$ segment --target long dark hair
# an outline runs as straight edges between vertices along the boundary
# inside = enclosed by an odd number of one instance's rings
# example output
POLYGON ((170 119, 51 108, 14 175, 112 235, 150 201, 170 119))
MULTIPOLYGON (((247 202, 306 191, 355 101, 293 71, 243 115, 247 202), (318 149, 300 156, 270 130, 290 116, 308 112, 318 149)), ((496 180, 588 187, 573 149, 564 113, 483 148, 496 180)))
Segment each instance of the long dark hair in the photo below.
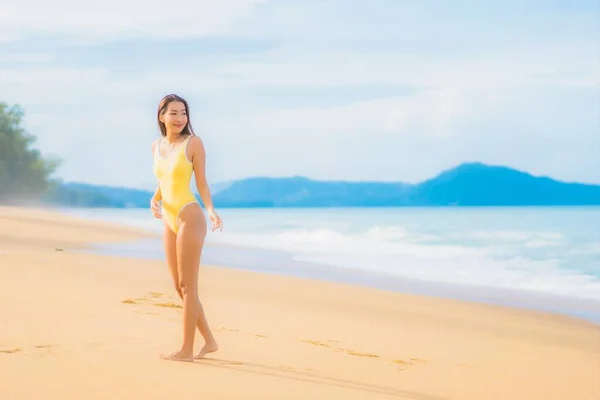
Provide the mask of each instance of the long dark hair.
POLYGON ((189 108, 187 101, 181 97, 175 94, 169 94, 161 99, 158 107, 157 114, 157 120, 162 136, 165 137, 166 135, 166 128, 164 124, 160 120, 160 116, 164 114, 168 106, 171 102, 176 101, 180 102, 184 104, 187 117, 187 122, 185 126, 181 132, 181 135, 187 136, 188 135, 195 135, 191 123, 189 108))

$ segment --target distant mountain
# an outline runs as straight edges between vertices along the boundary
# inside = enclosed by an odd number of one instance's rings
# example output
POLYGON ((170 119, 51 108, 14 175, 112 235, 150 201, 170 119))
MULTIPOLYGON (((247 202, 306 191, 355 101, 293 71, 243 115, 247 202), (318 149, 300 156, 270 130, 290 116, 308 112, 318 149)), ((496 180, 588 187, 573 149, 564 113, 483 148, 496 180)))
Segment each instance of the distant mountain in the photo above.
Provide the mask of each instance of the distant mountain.
MULTIPOLYGON (((371 182, 321 181, 300 177, 279 178, 257 177, 216 184, 212 188, 215 207, 352 207, 437 206, 501 206, 600 205, 600 185, 561 182, 547 177, 539 177, 507 167, 486 165, 481 163, 465 163, 418 184, 410 184, 399 182, 371 182)), ((143 190, 94 185, 81 183, 67 183, 62 185, 56 193, 48 198, 48 202, 65 206, 82 207, 147 207, 153 192, 143 190)))
POLYGON ((232 207, 348 207, 385 206, 404 205, 409 204, 413 185, 401 183, 367 182, 326 181, 311 180, 303 177, 277 178, 258 177, 236 181, 213 196, 215 204, 232 207))
POLYGON ((153 192, 137 189, 80 183, 71 182, 62 184, 49 200, 63 205, 89 207, 99 207, 132 208, 149 206, 149 202, 153 192))
POLYGON ((443 172, 434 178, 421 183, 414 188, 416 192, 413 199, 417 205, 439 205, 482 206, 521 206, 544 205, 600 205, 600 185, 561 182, 547 177, 537 177, 527 173, 500 166, 490 166, 480 163, 467 163, 443 172))

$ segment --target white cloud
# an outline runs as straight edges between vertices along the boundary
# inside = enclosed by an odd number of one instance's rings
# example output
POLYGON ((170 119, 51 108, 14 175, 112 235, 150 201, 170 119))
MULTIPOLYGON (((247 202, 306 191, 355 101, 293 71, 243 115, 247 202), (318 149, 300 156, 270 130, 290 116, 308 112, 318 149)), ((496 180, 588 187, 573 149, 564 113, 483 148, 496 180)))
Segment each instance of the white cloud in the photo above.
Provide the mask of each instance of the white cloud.
POLYGON ((234 122, 223 121, 222 124, 232 130, 242 128, 251 133, 253 137, 270 138, 284 134, 288 137, 300 137, 308 141, 329 136, 356 136, 363 137, 367 134, 379 140, 384 140, 390 136, 407 135, 417 130, 433 136, 449 134, 456 121, 468 117, 473 110, 474 104, 466 104, 474 99, 458 89, 438 89, 404 96, 357 102, 345 105, 322 107, 312 107, 281 109, 274 108, 245 114, 234 122))
POLYGON ((28 63, 32 64, 51 61, 53 58, 51 54, 45 53, 0 53, 0 63, 28 63))
MULTIPOLYGON (((154 117, 156 102, 167 92, 179 92, 190 99, 194 124, 210 150, 209 174, 212 180, 223 180, 250 175, 289 175, 300 174, 331 179, 398 179, 417 181, 464 160, 480 160, 512 165, 540 172, 528 152, 545 144, 539 138, 549 134, 545 143, 555 143, 564 133, 556 130, 556 107, 567 104, 572 97, 560 98, 549 83, 570 83, 574 77, 546 75, 536 83, 526 83, 526 73, 514 74, 518 67, 505 61, 504 68, 484 76, 481 63, 438 63, 435 68, 425 61, 419 69, 417 60, 402 62, 390 55, 371 55, 356 63, 346 65, 344 73, 336 74, 338 64, 323 62, 320 75, 296 74, 297 66, 291 61, 281 63, 280 68, 271 67, 268 60, 253 69, 230 64, 196 73, 193 63, 176 75, 169 71, 149 72, 125 79, 114 75, 108 68, 69 68, 5 70, 0 74, 0 81, 8 100, 25 104, 27 126, 38 135, 41 148, 47 152, 61 155, 66 161, 62 173, 67 179, 146 187, 153 182, 150 167, 149 143, 157 134, 154 117), (259 88, 273 81, 291 89, 309 85, 331 87, 347 84, 367 84, 390 81, 395 84, 411 83, 405 77, 408 70, 414 71, 414 79, 426 89, 399 96, 328 106, 280 107, 275 97, 271 103, 254 104, 249 96, 236 97, 236 88, 253 86, 259 88), (228 91, 217 104, 210 104, 216 93, 224 89, 228 91), (224 71, 237 71, 237 80, 218 76, 224 71), (377 73, 365 74, 370 65, 377 73), (199 108, 202 97, 208 105, 199 108)), ((571 121, 574 125, 586 115, 584 108, 579 115, 570 111, 561 119, 563 126, 571 121)), ((545 169, 560 177, 560 164, 544 162, 545 169)), ((320 71, 314 59, 314 73, 320 71)), ((588 174, 585 179, 600 181, 588 174)), ((570 167, 567 179, 575 173, 570 167)))
MULTIPOLYGON (((489 92, 486 85, 475 87, 466 80, 477 73, 476 69, 462 71, 453 80, 425 64, 420 67, 416 61, 402 63, 384 55, 374 55, 345 68, 344 73, 337 73, 339 64, 314 63, 314 73, 297 74, 303 67, 290 62, 277 66, 265 63, 254 69, 237 65, 225 66, 201 73, 194 72, 194 64, 176 74, 167 71, 143 73, 126 79, 114 77, 107 68, 51 68, 47 69, 3 70, 0 76, 0 84, 7 88, 6 95, 14 102, 20 102, 33 107, 40 105, 70 109, 67 120, 77 119, 83 107, 89 107, 87 114, 106 115, 123 109, 123 117, 131 120, 133 114, 140 116, 139 110, 144 108, 150 117, 159 98, 169 92, 188 94, 191 102, 208 90, 230 89, 233 95, 227 100, 227 110, 238 116, 232 120, 225 118, 215 125, 230 126, 234 130, 254 128, 258 136, 279 135, 283 129, 290 135, 341 135, 361 134, 366 131, 386 134, 417 129, 432 135, 447 135, 454 126, 454 122, 472 116, 476 105, 481 113, 483 104, 492 104, 497 96, 489 92), (416 82, 426 87, 416 93, 327 107, 306 107, 280 108, 276 103, 255 105, 250 98, 236 99, 233 89, 271 85, 288 87, 362 85, 382 83, 391 84, 412 84, 416 82), (418 74, 414 80, 404 78, 408 69, 418 74), (223 77, 218 74, 236 72, 237 79, 223 77)), ((438 65, 443 70, 450 71, 452 66, 438 65)), ((197 114, 210 118, 205 109, 197 114)), ((498 82, 492 79, 488 85, 498 82)))
MULTIPOLYGON (((120 59, 105 59, 85 68, 49 63, 55 54, 41 54, 22 49, 1 53, 0 62, 25 64, 0 69, 1 100, 25 105, 27 127, 38 136, 42 151, 61 155, 66 161, 61 173, 68 179, 133 186, 152 185, 149 143, 158 134, 154 115, 158 100, 166 93, 180 93, 191 102, 193 123, 209 148, 209 174, 212 181, 252 175, 307 175, 320 178, 406 180, 415 182, 462 161, 477 160, 505 164, 559 177, 600 182, 598 160, 588 149, 600 146, 600 138, 594 136, 593 106, 600 106, 597 98, 585 96, 600 83, 600 62, 592 40, 539 41, 533 45, 514 32, 505 45, 470 52, 448 46, 445 52, 430 51, 437 38, 447 47, 447 34, 455 41, 473 34, 473 26, 484 28, 486 23, 470 21, 469 29, 459 30, 461 18, 434 25, 445 18, 428 19, 434 11, 411 6, 402 13, 403 24, 378 22, 373 11, 369 18, 350 17, 347 8, 336 14, 330 2, 271 2, 246 0, 182 1, 174 5, 160 1, 118 3, 114 0, 89 6, 66 0, 48 3, 25 0, 11 5, 0 4, 0 36, 16 38, 39 34, 66 35, 70 40, 107 41, 138 38, 185 38, 207 35, 261 35, 281 41, 282 47, 247 57, 233 55, 209 62, 210 54, 199 54, 167 67, 140 59, 137 73, 126 76, 119 73, 120 59), (413 87, 415 91, 360 100, 361 88, 371 85, 383 87, 413 87), (316 94, 313 104, 305 93, 332 93, 353 87, 358 94, 353 102, 342 97, 321 107, 316 94), (372 46, 369 51, 353 48, 352 40, 372 46), (302 105, 284 100, 294 99, 298 92, 304 93, 302 105), (568 166, 555 161, 558 154, 573 162, 568 166), (406 35, 413 27, 420 27, 408 40, 406 35), (269 92, 258 101, 252 94, 269 92), (583 168, 575 168, 573 161, 580 161, 583 168)), ((478 34, 487 40, 502 37, 503 30, 478 34)))
POLYGON ((588 46, 573 47, 568 46, 559 50, 538 48, 533 50, 504 52, 486 57, 471 56, 452 58, 395 53, 360 53, 348 51, 344 53, 332 50, 325 54, 296 54, 292 49, 274 50, 259 61, 234 63, 223 66, 218 72, 227 76, 229 81, 239 85, 294 86, 335 86, 369 84, 442 86, 502 87, 528 84, 554 84, 571 79, 574 74, 594 80, 600 76, 598 69, 600 62, 588 46), (563 73, 564 77, 556 76, 563 73))
MULTIPOLYGON (((345 153, 356 152, 365 137, 391 144, 413 142, 418 134, 417 142, 450 134, 471 113, 474 99, 470 93, 459 88, 444 88, 424 91, 414 94, 326 107, 305 107, 279 108, 275 103, 257 106, 231 96, 217 115, 195 106, 199 101, 197 96, 189 95, 194 125, 217 156, 213 156, 211 175, 215 180, 229 179, 244 174, 302 173, 313 176, 325 175, 342 179, 344 168, 336 168, 336 157, 346 158, 345 153), (232 157, 241 163, 231 163, 232 157)), ((106 69, 56 69, 13 71, 0 75, 0 84, 15 83, 14 90, 5 94, 14 102, 22 102, 26 108, 26 126, 39 137, 39 144, 46 153, 61 155, 66 160, 63 171, 67 179, 86 180, 92 174, 98 180, 135 186, 151 181, 149 143, 157 134, 154 111, 158 101, 165 92, 200 93, 211 77, 195 77, 190 73, 171 80, 161 79, 162 74, 149 74, 123 81, 114 79, 106 69), (128 169, 119 171, 121 164, 112 160, 128 160, 128 169), (85 162, 86 170, 75 167, 85 162)), ((380 157, 389 159, 394 155, 383 152, 380 157)), ((364 172, 353 171, 356 177, 364 172)), ((476 100, 481 105, 481 97, 476 100)))
POLYGON ((219 34, 226 34, 230 30, 233 23, 250 15, 254 7, 268 0, 180 0, 175 3, 171 3, 160 0, 130 0, 125 2, 117 0, 107 0, 83 3, 76 0, 20 0, 0 3, 0 43, 32 35, 73 34, 78 40, 97 39, 104 40, 149 37, 185 38, 219 34))

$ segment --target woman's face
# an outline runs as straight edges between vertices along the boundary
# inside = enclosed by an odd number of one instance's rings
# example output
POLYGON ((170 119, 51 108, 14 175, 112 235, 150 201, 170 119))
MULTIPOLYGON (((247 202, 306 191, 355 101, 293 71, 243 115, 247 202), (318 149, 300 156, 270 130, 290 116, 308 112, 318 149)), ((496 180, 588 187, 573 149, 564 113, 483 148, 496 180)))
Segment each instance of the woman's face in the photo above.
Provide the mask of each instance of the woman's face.
POLYGON ((185 106, 182 102, 177 101, 173 101, 168 104, 167 108, 164 113, 161 117, 161 120, 165 125, 167 132, 176 133, 180 133, 187 124, 188 118, 185 106))

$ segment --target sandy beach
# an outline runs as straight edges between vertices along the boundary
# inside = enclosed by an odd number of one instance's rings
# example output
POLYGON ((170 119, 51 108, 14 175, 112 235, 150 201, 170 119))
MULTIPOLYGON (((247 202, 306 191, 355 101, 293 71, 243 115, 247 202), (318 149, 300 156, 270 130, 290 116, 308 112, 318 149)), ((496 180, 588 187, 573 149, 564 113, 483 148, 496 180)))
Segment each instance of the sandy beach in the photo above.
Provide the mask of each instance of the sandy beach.
POLYGON ((453 399, 494 400, 588 400, 600 398, 600 326, 573 318, 486 305, 390 292, 357 286, 271 275, 202 264, 200 272, 200 295, 221 349, 194 364, 160 360, 158 354, 177 350, 181 339, 181 306, 163 262, 89 254, 83 251, 91 243, 134 240, 150 234, 128 228, 75 219, 48 211, 0 207, 0 398, 4 400, 43 399, 379 399, 449 400, 453 399))

